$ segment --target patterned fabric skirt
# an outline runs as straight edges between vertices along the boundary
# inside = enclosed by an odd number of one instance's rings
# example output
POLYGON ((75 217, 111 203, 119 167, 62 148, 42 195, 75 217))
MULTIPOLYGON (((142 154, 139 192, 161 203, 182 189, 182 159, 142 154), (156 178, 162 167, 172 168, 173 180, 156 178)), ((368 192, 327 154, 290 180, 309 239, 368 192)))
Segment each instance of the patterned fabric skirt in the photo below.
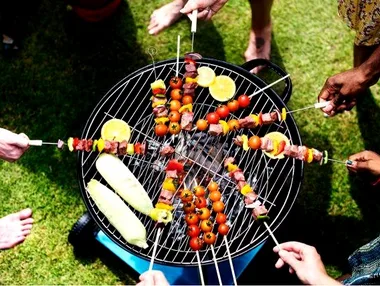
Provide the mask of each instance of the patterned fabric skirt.
POLYGON ((360 45, 369 46, 376 45, 380 44, 380 0, 338 0, 338 14, 340 15, 350 28, 356 31, 355 42, 356 45, 360 45))

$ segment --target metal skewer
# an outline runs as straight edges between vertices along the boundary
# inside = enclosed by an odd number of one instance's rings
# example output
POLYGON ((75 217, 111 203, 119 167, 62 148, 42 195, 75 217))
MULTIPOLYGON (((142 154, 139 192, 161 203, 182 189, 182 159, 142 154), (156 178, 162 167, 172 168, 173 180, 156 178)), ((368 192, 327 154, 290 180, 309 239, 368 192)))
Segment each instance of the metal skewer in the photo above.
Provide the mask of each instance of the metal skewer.
POLYGON ((274 241, 277 247, 281 250, 281 248, 278 242, 273 233, 266 222, 265 221, 263 222, 267 229, 270 235, 274 241))
POLYGON ((178 35, 177 38, 177 53, 176 68, 176 77, 178 77, 179 69, 179 64, 180 48, 180 35, 178 35))
POLYGON ((332 159, 328 158, 329 161, 338 163, 346 165, 352 165, 353 162, 351 160, 347 160, 345 161, 332 159))
POLYGON ((233 264, 230 251, 228 243, 226 236, 223 236, 223 239, 225 243, 228 256, 228 258, 229 262, 232 275, 234 283, 235 286, 239 285, 237 283, 237 282, 235 273, 233 264))
POLYGON ((263 88, 258 90, 259 91, 254 92, 253 94, 249 96, 250 99, 254 96, 271 87, 281 81, 290 76, 290 74, 287 74, 287 75, 279 79, 263 88))
POLYGON ((200 260, 199 251, 196 251, 196 253, 198 264, 199 272, 201 283, 202 286, 205 286, 205 282, 204 281, 202 268, 200 260))
POLYGON ((315 108, 317 109, 326 107, 329 103, 329 101, 325 101, 327 102, 320 102, 316 103, 313 105, 305 107, 299 109, 293 110, 286 112, 289 113, 287 114, 292 113, 308 109, 315 108))
POLYGON ((212 253, 214 260, 215 267, 217 275, 218 280, 220 285, 222 286, 223 284, 220 273, 218 265, 216 260, 216 256, 213 245, 210 245, 212 253))
MULTIPOLYGON (((41 140, 29 140, 29 145, 31 146, 35 146, 50 145, 58 145, 58 142, 45 142, 41 140)), ((64 146, 66 143, 63 142, 64 146)))
POLYGON ((153 268, 154 261, 156 254, 158 242, 161 232, 161 227, 158 227, 155 241, 152 255, 150 262, 149 269, 150 272, 153 268))
POLYGON ((194 41, 195 35, 197 28, 197 23, 198 11, 197 9, 192 12, 191 22, 191 28, 192 38, 191 49, 192 53, 194 50, 194 41))

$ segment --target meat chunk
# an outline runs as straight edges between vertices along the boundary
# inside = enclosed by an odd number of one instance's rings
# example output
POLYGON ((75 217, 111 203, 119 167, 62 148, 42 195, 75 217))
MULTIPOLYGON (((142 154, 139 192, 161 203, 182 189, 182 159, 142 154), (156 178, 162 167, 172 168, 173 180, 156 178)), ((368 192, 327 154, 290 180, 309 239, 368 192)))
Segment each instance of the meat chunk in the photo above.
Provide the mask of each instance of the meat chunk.
POLYGON ((235 143, 236 145, 241 147, 243 145, 243 141, 242 136, 239 135, 235 138, 233 138, 234 145, 235 143))
POLYGON ((256 221, 259 216, 266 216, 268 214, 268 210, 266 209, 264 205, 260 205, 253 208, 252 213, 253 216, 256 221))
POLYGON ((169 178, 174 178, 174 179, 178 178, 177 171, 178 170, 169 170, 167 171, 166 172, 166 177, 169 178))
POLYGON ((262 116, 262 121, 263 125, 267 125, 272 123, 275 121, 272 118, 270 113, 263 113, 262 116))
POLYGON ((186 111, 182 113, 181 122, 181 128, 182 130, 191 131, 193 124, 192 125, 193 121, 194 113, 189 111, 186 111))
POLYGON ((168 145, 164 145, 161 149, 159 153, 160 153, 161 156, 165 156, 170 157, 173 153, 174 155, 175 150, 172 146, 168 145))
POLYGON ((237 182, 241 181, 245 181, 244 173, 243 173, 241 169, 237 169, 234 171, 230 172, 230 177, 232 178, 237 182))
POLYGON ((284 149, 284 155, 286 156, 290 156, 291 152, 291 145, 286 145, 284 149))
POLYGON ((210 124, 209 127, 208 134, 212 135, 213 136, 219 136, 223 134, 223 129, 221 124, 210 124))
POLYGON ((255 202, 258 197, 258 195, 254 192, 249 192, 249 193, 245 195, 244 201, 246 205, 249 205, 255 202))
POLYGON ((233 164, 235 161, 236 160, 232 157, 229 157, 225 159, 224 162, 224 167, 227 168, 229 164, 233 164))
POLYGON ((186 72, 196 72, 197 70, 197 69, 195 65, 191 63, 189 63, 185 65, 185 68, 186 72))
POLYGON ((313 155, 313 161, 315 162, 319 162, 321 161, 323 157, 323 153, 320 151, 316 149, 312 149, 313 155))
POLYGON ((172 205, 172 201, 174 193, 170 191, 163 189, 162 190, 159 197, 158 202, 164 203, 165 204, 172 205))
POLYGON ((242 119, 240 119, 238 120, 239 124, 239 127, 244 128, 255 128, 257 125, 253 118, 251 116, 247 116, 242 119))
POLYGON ((128 142, 126 140, 122 140, 124 141, 120 142, 119 146, 119 150, 118 151, 119 155, 126 155, 127 151, 127 146, 128 142))

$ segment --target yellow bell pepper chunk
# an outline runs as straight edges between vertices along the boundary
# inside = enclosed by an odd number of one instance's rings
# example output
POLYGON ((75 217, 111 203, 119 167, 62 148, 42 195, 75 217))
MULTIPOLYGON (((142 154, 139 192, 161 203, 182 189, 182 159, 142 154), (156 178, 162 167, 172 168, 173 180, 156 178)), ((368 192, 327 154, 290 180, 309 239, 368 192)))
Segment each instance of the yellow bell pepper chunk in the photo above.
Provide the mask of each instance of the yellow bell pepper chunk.
POLYGON ((185 112, 183 111, 188 111, 192 112, 193 108, 193 106, 190 102, 189 104, 184 105, 177 111, 180 113, 185 112))
POLYGON ((162 209, 171 211, 172 209, 173 211, 174 207, 170 205, 163 203, 159 203, 161 202, 157 203, 155 207, 158 209, 162 209))
POLYGON ((254 114, 250 114, 250 116, 254 121, 256 126, 260 125, 259 124, 259 120, 260 120, 258 115, 254 114))
POLYGON ((171 222, 173 217, 171 212, 168 210, 159 208, 155 208, 153 209, 152 209, 149 215, 154 221, 162 222, 162 223, 166 224, 169 222, 171 222))
POLYGON ((308 149, 308 155, 307 162, 310 163, 313 161, 313 149, 308 149))
POLYGON ((241 136, 242 138, 243 143, 242 146, 244 151, 248 151, 249 150, 248 139, 247 135, 243 135, 241 136))
POLYGON ((219 120, 219 124, 223 125, 222 126, 224 136, 225 135, 229 132, 229 127, 227 122, 223 120, 219 120))
POLYGON ((165 105, 167 101, 166 99, 164 100, 159 100, 153 103, 152 104, 153 109, 154 108, 160 105, 165 105))
POLYGON ((285 121, 286 119, 287 113, 285 108, 282 108, 281 117, 282 121, 285 121))
POLYGON ((272 140, 273 145, 273 149, 270 153, 274 155, 274 156, 278 155, 279 142, 276 140, 272 140))
POLYGON ((155 120, 156 124, 164 124, 169 121, 169 118, 167 117, 161 117, 153 119, 155 120))
POLYGON ((67 143, 70 153, 71 152, 74 150, 73 143, 73 137, 69 137, 67 143))
POLYGON ((229 173, 230 172, 234 171, 238 169, 238 166, 235 164, 230 163, 227 165, 227 169, 229 173))
POLYGON ((166 86, 163 80, 161 79, 157 80, 155 82, 151 83, 151 88, 152 90, 157 89, 166 89, 166 86))
POLYGON ((185 83, 197 83, 198 78, 197 80, 197 78, 186 77, 185 79, 185 83))
POLYGON ((162 188, 166 190, 171 192, 175 192, 177 188, 176 187, 174 183, 173 178, 166 178, 163 183, 162 188))
POLYGON ((253 191, 251 187, 249 186, 251 185, 246 184, 240 191, 244 196, 253 191))
POLYGON ((105 146, 105 143, 103 139, 101 138, 98 140, 97 147, 100 154, 103 150, 105 146))

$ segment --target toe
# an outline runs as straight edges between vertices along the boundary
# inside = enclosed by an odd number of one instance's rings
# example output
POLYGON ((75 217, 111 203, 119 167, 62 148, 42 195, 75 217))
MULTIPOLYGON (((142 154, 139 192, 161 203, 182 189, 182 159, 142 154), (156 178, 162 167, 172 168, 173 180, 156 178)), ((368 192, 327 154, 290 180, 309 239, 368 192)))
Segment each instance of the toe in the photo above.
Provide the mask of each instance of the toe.
POLYGON ((25 209, 24 209, 18 212, 19 218, 22 220, 26 219, 30 217, 31 217, 32 213, 32 209, 28 208, 27 208, 25 209))

